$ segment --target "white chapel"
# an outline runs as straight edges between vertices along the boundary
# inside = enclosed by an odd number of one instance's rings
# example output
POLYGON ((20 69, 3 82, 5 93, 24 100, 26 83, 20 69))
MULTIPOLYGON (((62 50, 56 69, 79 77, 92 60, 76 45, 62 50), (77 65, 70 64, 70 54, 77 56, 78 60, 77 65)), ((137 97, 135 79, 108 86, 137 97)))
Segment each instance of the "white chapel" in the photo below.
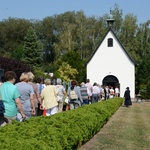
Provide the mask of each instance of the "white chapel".
POLYGON ((129 55, 115 34, 112 28, 114 20, 111 16, 107 21, 108 25, 108 30, 107 32, 100 43, 98 47, 94 52, 90 58, 87 63, 87 79, 89 79, 92 84, 95 82, 99 83, 99 84, 104 86, 108 85, 109 86, 118 87, 120 91, 120 97, 123 97, 127 86, 128 87, 130 88, 130 92, 131 98, 135 98, 135 63, 129 55))

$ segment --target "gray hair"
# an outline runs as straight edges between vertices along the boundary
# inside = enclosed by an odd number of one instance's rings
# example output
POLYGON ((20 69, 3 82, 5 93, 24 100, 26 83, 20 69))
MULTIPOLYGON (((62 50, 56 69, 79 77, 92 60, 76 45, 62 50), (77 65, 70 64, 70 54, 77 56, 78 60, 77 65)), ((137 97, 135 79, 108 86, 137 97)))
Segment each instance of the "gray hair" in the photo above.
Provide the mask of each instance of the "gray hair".
POLYGON ((60 78, 57 79, 57 84, 60 85, 61 85, 62 82, 60 78))
POLYGON ((50 79, 45 79, 44 82, 46 85, 50 85, 51 81, 50 79))
POLYGON ((82 81, 81 86, 84 86, 86 84, 83 82, 82 81))
POLYGON ((20 81, 23 81, 28 82, 29 78, 29 77, 27 72, 23 72, 25 73, 22 73, 20 77, 20 81))
POLYGON ((34 77, 35 77, 33 73, 32 72, 28 72, 29 81, 33 81, 34 77))

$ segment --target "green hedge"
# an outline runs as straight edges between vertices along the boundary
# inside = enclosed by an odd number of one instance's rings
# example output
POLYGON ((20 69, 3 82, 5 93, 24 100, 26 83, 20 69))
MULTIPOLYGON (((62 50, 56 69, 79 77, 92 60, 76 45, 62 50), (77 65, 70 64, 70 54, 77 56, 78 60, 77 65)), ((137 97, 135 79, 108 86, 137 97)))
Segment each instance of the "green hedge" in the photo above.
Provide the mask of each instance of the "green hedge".
POLYGON ((7 149, 16 150, 71 150, 76 149, 96 134, 100 129, 108 120, 111 116, 121 106, 123 102, 123 98, 115 98, 96 103, 90 105, 86 105, 74 110, 62 112, 49 117, 43 117, 45 116, 38 117, 34 117, 27 121, 21 123, 14 121, 13 123, 1 128, 0 129, 0 149, 3 150, 7 149))

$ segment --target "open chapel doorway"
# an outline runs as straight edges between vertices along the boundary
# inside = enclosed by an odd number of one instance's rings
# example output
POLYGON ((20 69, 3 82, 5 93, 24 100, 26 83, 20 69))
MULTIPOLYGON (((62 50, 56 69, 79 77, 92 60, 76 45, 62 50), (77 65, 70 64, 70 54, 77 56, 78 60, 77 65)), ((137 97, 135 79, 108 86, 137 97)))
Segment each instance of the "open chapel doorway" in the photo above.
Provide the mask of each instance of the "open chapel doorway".
POLYGON ((115 90, 115 87, 118 87, 120 90, 120 87, 119 80, 117 79, 118 78, 112 75, 109 75, 105 77, 102 82, 103 86, 112 86, 115 90))

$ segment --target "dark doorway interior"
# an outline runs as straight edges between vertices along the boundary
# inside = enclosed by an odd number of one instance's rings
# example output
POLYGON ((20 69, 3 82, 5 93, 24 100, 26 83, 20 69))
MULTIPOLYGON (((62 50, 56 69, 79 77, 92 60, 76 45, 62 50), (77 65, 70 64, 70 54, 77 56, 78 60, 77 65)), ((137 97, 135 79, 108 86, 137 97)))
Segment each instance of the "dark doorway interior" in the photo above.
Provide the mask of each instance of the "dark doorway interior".
POLYGON ((103 84, 102 82, 103 86, 112 86, 113 88, 118 87, 120 90, 120 85, 118 80, 115 76, 111 75, 106 76, 103 80, 103 84))

